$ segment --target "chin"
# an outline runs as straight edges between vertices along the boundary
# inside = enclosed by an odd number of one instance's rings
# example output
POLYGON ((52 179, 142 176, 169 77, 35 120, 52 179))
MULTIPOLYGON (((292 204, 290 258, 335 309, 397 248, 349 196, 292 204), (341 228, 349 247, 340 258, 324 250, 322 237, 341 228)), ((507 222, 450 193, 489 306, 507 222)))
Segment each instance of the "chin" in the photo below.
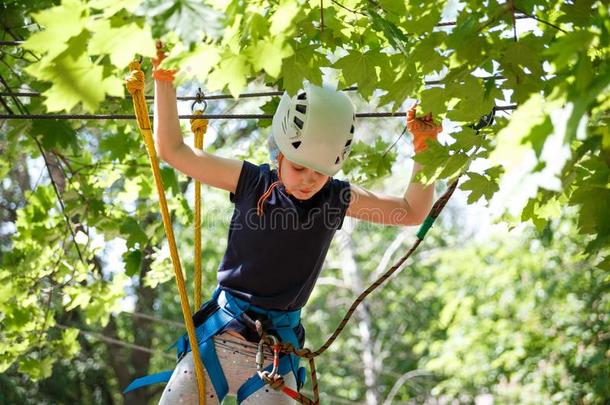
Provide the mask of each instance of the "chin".
POLYGON ((298 199, 303 200, 307 200, 313 197, 316 193, 315 191, 314 191, 307 193, 302 192, 298 190, 294 190, 296 191, 292 191, 289 193, 298 199))

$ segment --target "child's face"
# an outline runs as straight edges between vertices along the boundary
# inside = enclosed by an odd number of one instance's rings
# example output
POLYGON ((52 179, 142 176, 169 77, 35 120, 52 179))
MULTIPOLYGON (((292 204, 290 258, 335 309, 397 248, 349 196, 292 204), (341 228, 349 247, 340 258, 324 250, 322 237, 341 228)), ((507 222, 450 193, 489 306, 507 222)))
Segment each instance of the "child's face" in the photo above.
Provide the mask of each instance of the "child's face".
POLYGON ((281 160, 281 168, 282 180, 286 190, 290 194, 301 200, 306 200, 312 197, 325 185, 329 178, 330 177, 314 170, 294 163, 285 158, 281 160))

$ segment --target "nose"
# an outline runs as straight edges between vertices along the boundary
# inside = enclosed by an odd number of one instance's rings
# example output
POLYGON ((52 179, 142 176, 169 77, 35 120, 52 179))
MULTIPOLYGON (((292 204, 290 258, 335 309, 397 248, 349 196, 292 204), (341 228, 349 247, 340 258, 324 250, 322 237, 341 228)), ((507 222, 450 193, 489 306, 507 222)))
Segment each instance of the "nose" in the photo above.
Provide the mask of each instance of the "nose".
POLYGON ((316 182, 317 174, 314 170, 308 169, 304 176, 304 183, 306 183, 308 185, 314 185, 316 182))

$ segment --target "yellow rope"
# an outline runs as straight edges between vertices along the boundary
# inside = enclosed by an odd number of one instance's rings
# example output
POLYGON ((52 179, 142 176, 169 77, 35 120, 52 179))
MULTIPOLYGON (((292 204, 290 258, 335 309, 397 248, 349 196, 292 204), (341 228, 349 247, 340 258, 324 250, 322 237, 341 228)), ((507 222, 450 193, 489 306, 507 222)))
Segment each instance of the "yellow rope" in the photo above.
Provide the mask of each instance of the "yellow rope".
POLYGON ((159 167, 147 107, 143 93, 144 85, 144 74, 141 69, 139 62, 134 61, 129 64, 130 75, 126 79, 126 86, 132 97, 137 121, 147 149, 156 185, 163 222, 170 249, 170 253, 180 297, 181 305, 185 323, 194 358, 199 398, 199 404, 205 405, 205 385, 204 372, 196 337, 191 311, 174 236, 163 184, 161 180, 159 167))
MULTIPOLYGON (((195 219, 194 223, 195 241, 194 263, 195 283, 195 288, 194 292, 195 296, 195 310, 199 309, 201 305, 202 293, 202 277, 201 258, 202 254, 201 239, 201 183, 196 180, 195 183, 195 219)), ((202 150, 203 146, 204 136, 207 130, 209 120, 200 118, 194 118, 190 120, 192 132, 194 133, 194 140, 195 148, 202 150)), ((202 115, 204 111, 197 110, 193 113, 196 115, 202 115)))

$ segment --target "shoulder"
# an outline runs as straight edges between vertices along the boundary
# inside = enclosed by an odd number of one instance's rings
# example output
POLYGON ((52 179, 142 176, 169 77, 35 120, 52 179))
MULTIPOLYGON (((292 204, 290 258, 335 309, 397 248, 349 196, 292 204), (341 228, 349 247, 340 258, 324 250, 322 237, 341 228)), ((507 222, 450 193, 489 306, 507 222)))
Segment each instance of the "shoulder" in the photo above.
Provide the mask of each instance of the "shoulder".
POLYGON ((325 186, 328 199, 334 202, 334 205, 347 208, 349 206, 351 198, 351 186, 349 181, 332 178, 330 178, 328 184, 325 186))
POLYGON ((264 190, 271 181, 273 174, 270 165, 266 163, 257 165, 247 160, 244 160, 235 192, 230 194, 230 199, 232 202, 237 203, 255 195, 260 194, 260 190, 264 190))

